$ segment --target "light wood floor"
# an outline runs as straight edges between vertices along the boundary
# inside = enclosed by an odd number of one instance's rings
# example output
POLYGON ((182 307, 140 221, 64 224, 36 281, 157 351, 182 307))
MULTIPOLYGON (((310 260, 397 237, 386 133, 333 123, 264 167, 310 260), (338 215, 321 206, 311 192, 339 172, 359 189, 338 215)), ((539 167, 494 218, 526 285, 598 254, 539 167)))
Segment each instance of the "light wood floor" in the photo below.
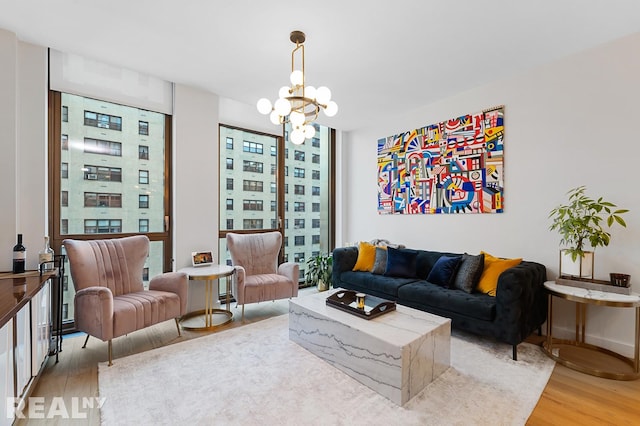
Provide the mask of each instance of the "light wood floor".
MULTIPOLYGON (((598 378, 574 371, 557 364, 551 377, 527 424, 534 425, 640 425, 640 381, 618 381, 598 378)), ((54 357, 50 359, 31 396, 44 397, 44 413, 48 411, 53 398, 63 396, 66 408, 71 411, 71 397, 98 397, 98 363, 107 361, 107 344, 91 337, 87 346, 83 350, 84 335, 64 338, 63 349, 56 365, 54 357)), ((212 332, 182 331, 182 336, 178 337, 175 322, 168 322, 115 339, 113 345, 114 364, 120 357, 203 336, 212 332)), ((240 320, 241 309, 232 304, 235 319, 229 324, 221 327, 214 332, 238 327, 288 312, 288 300, 265 302, 246 306, 244 324, 240 320)), ((63 419, 59 417, 47 420, 18 420, 15 425, 32 425, 36 424, 57 425, 75 424, 82 425, 100 425, 99 409, 81 409, 77 412, 87 415, 85 419, 63 419)), ((313 289, 302 289, 302 293, 316 291, 313 289)), ((532 337, 530 341, 537 343, 540 338, 532 337)))

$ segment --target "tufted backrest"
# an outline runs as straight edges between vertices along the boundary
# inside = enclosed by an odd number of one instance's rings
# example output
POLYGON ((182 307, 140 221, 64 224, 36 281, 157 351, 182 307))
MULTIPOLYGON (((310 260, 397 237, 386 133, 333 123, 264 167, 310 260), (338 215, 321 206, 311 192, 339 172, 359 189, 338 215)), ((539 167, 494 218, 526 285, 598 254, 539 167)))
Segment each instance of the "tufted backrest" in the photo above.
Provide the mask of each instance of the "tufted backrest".
POLYGON ((149 247, 149 239, 143 235, 103 240, 81 240, 65 239, 63 243, 69 260, 70 270, 76 292, 88 287, 96 286, 109 288, 114 296, 143 290, 142 275, 145 261, 148 255, 149 247))
POLYGON ((276 274, 278 265, 278 255, 281 247, 282 237, 281 233, 277 231, 272 232, 249 234, 244 234, 228 233, 226 236, 227 246, 230 253, 233 265, 238 265, 244 267, 247 275, 270 274, 276 274))

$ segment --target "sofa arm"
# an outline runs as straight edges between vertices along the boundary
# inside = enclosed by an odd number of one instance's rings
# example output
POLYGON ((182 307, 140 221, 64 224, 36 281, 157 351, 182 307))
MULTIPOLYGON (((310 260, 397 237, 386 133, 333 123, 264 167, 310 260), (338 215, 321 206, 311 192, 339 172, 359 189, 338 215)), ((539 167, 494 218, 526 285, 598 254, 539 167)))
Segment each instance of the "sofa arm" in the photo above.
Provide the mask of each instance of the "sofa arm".
POLYGON ((180 300, 180 315, 186 314, 188 293, 188 275, 181 272, 167 272, 151 278, 149 285, 149 289, 152 290, 168 292, 177 294, 180 300))
POLYGON ((76 328, 80 331, 84 332, 103 341, 107 341, 113 338, 113 314, 114 310, 113 295, 110 289, 106 287, 93 286, 85 288, 76 292, 74 299, 74 317, 76 328))
POLYGON ((333 259, 332 272, 332 284, 334 288, 340 287, 340 275, 344 272, 352 270, 356 263, 358 255, 358 248, 354 246, 352 247, 345 247, 335 248, 332 255, 333 259))
POLYGON ((278 265, 278 274, 288 277, 294 284, 293 289, 292 297, 296 297, 298 293, 298 284, 300 275, 299 270, 299 264, 294 262, 286 262, 278 265))
POLYGON ((511 336, 503 336, 505 341, 515 344, 523 340, 536 329, 542 325, 546 319, 548 306, 546 292, 544 288, 544 282, 546 278, 546 267, 538 263, 525 261, 518 265, 503 272, 499 277, 496 294, 496 322, 504 324, 510 331, 511 336))
POLYGON ((235 272, 235 279, 232 279, 232 294, 234 295, 236 302, 240 305, 244 304, 244 288, 246 273, 246 271, 244 267, 237 265, 234 266, 235 272))

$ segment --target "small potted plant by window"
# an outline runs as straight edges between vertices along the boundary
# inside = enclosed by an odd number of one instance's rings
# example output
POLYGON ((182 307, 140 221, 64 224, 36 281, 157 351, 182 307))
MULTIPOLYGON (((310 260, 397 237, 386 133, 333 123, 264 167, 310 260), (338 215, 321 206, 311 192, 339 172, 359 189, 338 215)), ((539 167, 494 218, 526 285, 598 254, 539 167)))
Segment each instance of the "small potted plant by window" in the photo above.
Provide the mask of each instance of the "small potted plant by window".
POLYGON ((594 250, 599 246, 609 246, 611 236, 607 229, 616 223, 625 228, 627 224, 620 215, 626 213, 628 209, 616 209, 616 204, 603 200, 603 196, 596 200, 585 195, 586 187, 581 186, 568 191, 568 203, 560 205, 551 210, 548 217, 553 219, 549 230, 557 230, 562 238, 560 243, 566 247, 561 249, 560 262, 560 273, 573 276, 593 278, 593 251, 586 250, 590 247, 594 250))
POLYGON ((306 282, 317 286, 318 291, 325 291, 329 289, 331 281, 332 269, 332 258, 331 254, 321 254, 312 257, 307 261, 306 282))

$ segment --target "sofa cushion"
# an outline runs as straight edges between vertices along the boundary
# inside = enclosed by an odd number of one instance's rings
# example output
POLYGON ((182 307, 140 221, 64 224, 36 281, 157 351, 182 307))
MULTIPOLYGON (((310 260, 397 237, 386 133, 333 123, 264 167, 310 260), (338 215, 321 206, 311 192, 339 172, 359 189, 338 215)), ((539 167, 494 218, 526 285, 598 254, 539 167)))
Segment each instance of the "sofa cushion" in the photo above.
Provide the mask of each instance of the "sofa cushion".
POLYGON ((417 253, 415 250, 399 249, 395 249, 391 247, 387 247, 387 262, 386 269, 384 273, 385 276, 398 277, 412 278, 416 277, 416 263, 417 253))
POLYGON ((396 299, 398 294, 398 288, 409 283, 415 282, 416 278, 386 277, 388 276, 377 275, 367 272, 362 272, 346 271, 341 274, 341 281, 336 284, 348 289, 352 289, 364 292, 364 293, 385 298, 396 299))
POLYGON ((398 300, 401 304, 404 301, 412 301, 411 306, 416 306, 416 302, 427 309, 428 312, 430 307, 436 308, 440 311, 447 311, 484 321, 493 321, 496 313, 496 298, 494 297, 476 293, 470 294, 465 292, 448 289, 423 281, 419 281, 401 286, 398 290, 398 300))
POLYGON ((384 274, 386 269, 387 259, 387 246, 382 246, 380 247, 376 247, 376 252, 374 264, 373 268, 371 272, 379 275, 384 274))
POLYGON ((353 268, 353 271, 363 271, 370 272, 373 268, 376 253, 375 246, 369 243, 365 242, 360 242, 358 249, 358 255, 356 263, 353 268))
POLYGON ((510 268, 518 265, 522 262, 522 258, 510 259, 504 259, 495 257, 485 252, 481 252, 484 256, 484 268, 479 282, 477 288, 479 292, 494 296, 496 295, 497 285, 498 279, 501 273, 510 268))
POLYGON ((483 272, 484 262, 484 254, 476 255, 470 255, 466 253, 462 255, 461 261, 453 281, 453 288, 459 289, 469 293, 471 293, 477 285, 483 272))
POLYGON ((427 281, 429 282, 443 287, 450 288, 461 260, 462 256, 448 256, 444 255, 437 260, 427 277, 427 281))

